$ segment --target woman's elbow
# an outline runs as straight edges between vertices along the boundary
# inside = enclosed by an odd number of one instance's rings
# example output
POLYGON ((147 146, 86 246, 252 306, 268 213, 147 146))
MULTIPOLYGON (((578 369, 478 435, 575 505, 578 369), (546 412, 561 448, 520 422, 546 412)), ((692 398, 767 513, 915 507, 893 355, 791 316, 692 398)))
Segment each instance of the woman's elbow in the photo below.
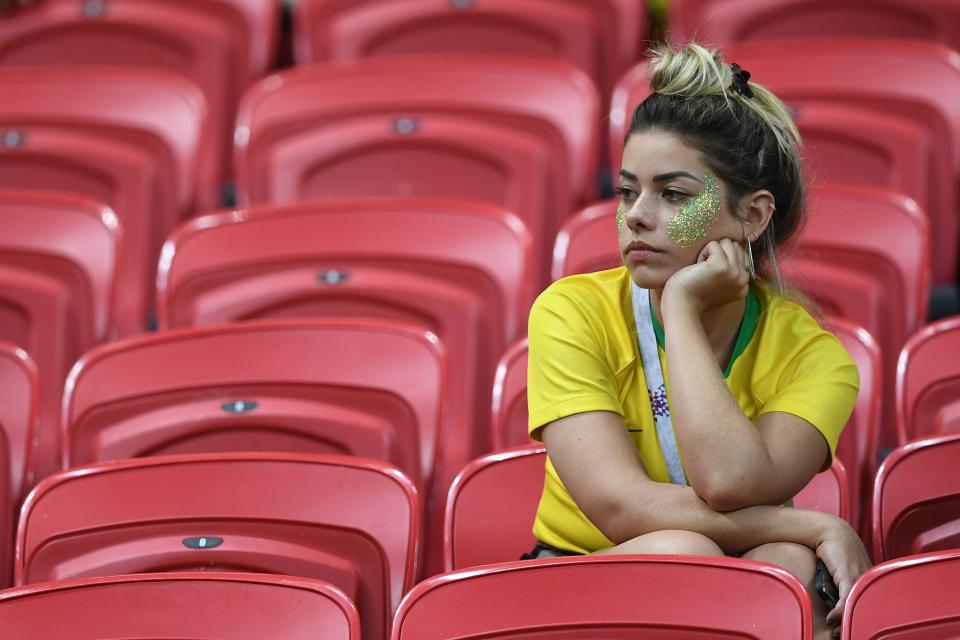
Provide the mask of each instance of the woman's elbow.
POLYGON ((742 480, 726 478, 711 478, 693 487, 698 496, 702 499, 711 510, 720 513, 730 512, 764 503, 749 485, 742 480))

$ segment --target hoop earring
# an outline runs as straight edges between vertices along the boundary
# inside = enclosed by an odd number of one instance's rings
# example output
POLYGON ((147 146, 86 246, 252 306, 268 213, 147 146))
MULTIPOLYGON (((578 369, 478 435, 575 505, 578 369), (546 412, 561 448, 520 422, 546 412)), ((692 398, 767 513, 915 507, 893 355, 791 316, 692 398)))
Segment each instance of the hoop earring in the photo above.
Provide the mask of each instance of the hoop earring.
POLYGON ((752 241, 748 235, 747 241, 748 251, 748 262, 747 269, 753 279, 757 277, 755 268, 755 264, 752 251, 752 241))

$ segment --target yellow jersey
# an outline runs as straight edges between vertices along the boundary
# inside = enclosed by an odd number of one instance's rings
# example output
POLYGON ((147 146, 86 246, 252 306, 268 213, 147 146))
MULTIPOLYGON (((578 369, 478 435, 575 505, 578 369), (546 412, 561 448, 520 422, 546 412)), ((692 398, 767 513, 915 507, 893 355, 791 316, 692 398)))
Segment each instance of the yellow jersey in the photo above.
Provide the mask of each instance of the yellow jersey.
MULTIPOLYGON (((556 281, 538 297, 531 311, 528 330, 529 348, 528 381, 529 433, 539 441, 541 427, 566 416, 591 411, 609 411, 621 415, 651 480, 670 482, 658 439, 644 376, 633 315, 630 273, 622 267, 610 270, 574 276, 556 281)), ((841 432, 853 410, 859 386, 857 366, 836 337, 822 328, 803 306, 775 294, 762 284, 751 285, 743 320, 724 376, 730 391, 749 420, 772 411, 791 413, 809 422, 823 434, 833 457, 841 432)), ((539 540, 563 550, 587 553, 614 545, 585 516, 564 487, 548 457, 543 493, 532 532, 539 540)), ((662 328, 653 315, 664 379, 669 387, 662 328)))

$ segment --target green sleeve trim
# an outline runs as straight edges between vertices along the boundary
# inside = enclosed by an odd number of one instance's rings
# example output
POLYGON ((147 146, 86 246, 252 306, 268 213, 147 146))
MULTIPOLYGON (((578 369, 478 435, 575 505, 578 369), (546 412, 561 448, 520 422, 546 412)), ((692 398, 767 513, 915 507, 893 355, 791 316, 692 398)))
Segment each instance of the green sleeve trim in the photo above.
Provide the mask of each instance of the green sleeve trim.
MULTIPOLYGON (((761 304, 759 298, 752 287, 749 287, 744 314, 732 355, 723 374, 725 378, 729 376, 733 366, 738 357, 746 350, 755 333, 761 311, 761 304)), ((651 317, 657 342, 660 348, 665 351, 665 334, 662 326, 653 310, 651 297, 651 317)))

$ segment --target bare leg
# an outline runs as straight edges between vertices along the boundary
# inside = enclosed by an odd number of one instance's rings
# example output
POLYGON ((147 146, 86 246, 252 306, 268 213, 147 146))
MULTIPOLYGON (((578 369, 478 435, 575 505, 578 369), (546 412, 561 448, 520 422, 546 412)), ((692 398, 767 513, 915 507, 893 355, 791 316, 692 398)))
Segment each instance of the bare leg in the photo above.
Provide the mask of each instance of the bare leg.
POLYGON ((663 530, 642 535, 615 546, 597 551, 592 555, 639 554, 666 554, 708 556, 721 556, 725 555, 718 545, 708 538, 700 534, 688 531, 678 530, 663 530))
POLYGON ((826 640, 833 637, 833 631, 826 623, 826 616, 828 612, 825 604, 815 591, 816 555, 811 549, 805 546, 792 543, 772 543, 759 546, 743 554, 743 558, 771 563, 780 567, 791 573, 799 579, 806 589, 812 602, 813 620, 813 635, 816 640, 826 640))

